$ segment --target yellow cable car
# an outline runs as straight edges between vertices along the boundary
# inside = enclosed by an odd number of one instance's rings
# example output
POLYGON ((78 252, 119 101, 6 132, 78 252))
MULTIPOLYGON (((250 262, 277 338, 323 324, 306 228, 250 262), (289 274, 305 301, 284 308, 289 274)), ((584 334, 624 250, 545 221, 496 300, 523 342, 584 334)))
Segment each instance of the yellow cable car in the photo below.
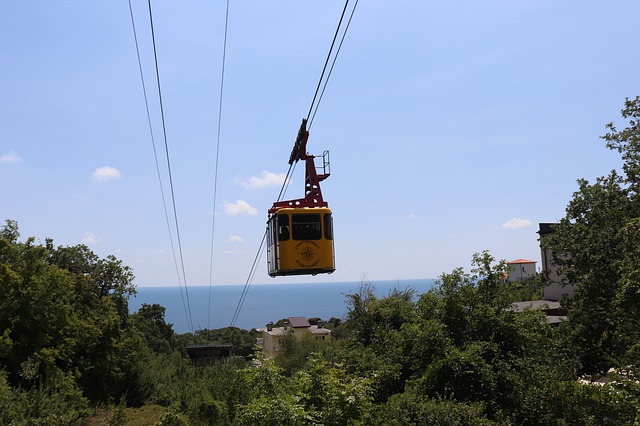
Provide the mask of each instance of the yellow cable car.
POLYGON ((299 160, 306 160, 305 197, 301 199, 275 202, 269 212, 269 218, 267 224, 267 261, 268 273, 271 277, 291 275, 315 275, 321 273, 331 273, 335 271, 332 213, 322 196, 319 183, 330 175, 328 151, 323 152, 321 174, 316 168, 313 155, 306 153, 306 146, 308 135, 306 128, 306 120, 303 120, 289 161, 290 165, 299 160))
POLYGON ((277 276, 331 273, 335 270, 332 216, 330 208, 280 208, 268 220, 267 253, 268 274, 273 277, 277 276))

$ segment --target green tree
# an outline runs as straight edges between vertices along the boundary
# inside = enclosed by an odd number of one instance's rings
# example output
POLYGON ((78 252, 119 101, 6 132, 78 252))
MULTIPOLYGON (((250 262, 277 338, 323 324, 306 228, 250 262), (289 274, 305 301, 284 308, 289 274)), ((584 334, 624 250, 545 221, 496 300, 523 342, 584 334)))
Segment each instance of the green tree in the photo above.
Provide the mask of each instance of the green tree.
POLYGON ((341 364, 330 364, 317 355, 312 355, 306 369, 299 372, 294 379, 295 383, 294 391, 300 395, 300 400, 306 408, 307 412, 321 424, 332 425, 345 425, 352 424, 365 420, 372 406, 372 401, 370 380, 350 375, 346 372, 341 364))
MULTIPOLYGON (((503 261, 496 262, 487 251, 473 256, 471 273, 458 268, 449 274, 442 274, 435 287, 420 297, 417 307, 421 323, 427 328, 423 334, 431 334, 432 344, 425 344, 428 340, 406 344, 420 349, 419 354, 425 354, 424 359, 413 364, 420 367, 412 372, 404 387, 426 398, 448 400, 484 407, 484 415, 493 420, 520 424, 532 418, 543 419, 555 402, 545 397, 551 388, 561 382, 575 380, 573 360, 561 346, 562 341, 546 320, 544 313, 532 310, 517 312, 510 307, 513 296, 510 286, 504 279, 505 265, 503 261)), ((554 424, 553 415, 547 424, 554 424)))
POLYGON ((571 345, 578 351, 584 372, 591 373, 606 371, 609 367, 619 364, 631 346, 640 341, 640 330, 638 326, 640 307, 638 272, 639 268, 638 256, 638 221, 640 217, 640 96, 632 100, 627 99, 621 116, 629 121, 628 126, 622 130, 617 130, 613 123, 606 125, 609 131, 603 138, 609 148, 621 152, 623 175, 618 174, 615 170, 591 183, 583 179, 578 181, 579 189, 575 192, 566 209, 566 215, 554 228, 554 233, 544 243, 555 252, 554 262, 559 265, 567 283, 575 285, 574 297, 567 304, 569 312, 566 328, 570 336, 571 345))
POLYGON ((443 426, 484 426, 496 424, 485 417, 484 406, 480 403, 469 403, 441 398, 426 398, 412 389, 408 389, 407 391, 393 396, 383 405, 377 407, 372 417, 373 425, 395 426, 418 425, 443 426))
POLYGON ((36 386, 20 375, 22 365, 31 360, 37 365, 37 374, 44 380, 60 371, 70 373, 85 395, 96 401, 116 400, 125 393, 131 378, 130 364, 131 346, 127 352, 122 328, 128 313, 124 316, 121 308, 126 307, 126 296, 132 289, 130 271, 114 258, 100 259, 83 246, 76 249, 54 248, 50 239, 44 246, 35 243, 33 236, 24 242, 18 242, 19 233, 16 222, 8 221, 0 231, 0 351, 0 364, 6 369, 11 385, 36 386), (89 270, 85 265, 94 265, 89 270))
POLYGON ((165 322, 165 314, 166 308, 158 304, 143 304, 138 311, 130 316, 129 323, 129 327, 131 331, 136 333, 144 340, 146 345, 154 351, 164 353, 170 353, 177 348, 176 337, 172 325, 165 322))
POLYGON ((49 251, 48 262, 70 272, 76 277, 76 291, 85 299, 84 304, 91 304, 105 297, 111 298, 124 325, 128 317, 128 297, 134 295, 136 291, 133 281, 135 277, 132 270, 113 255, 108 255, 105 259, 101 258, 91 251, 86 245, 66 246, 54 247, 52 239, 46 239, 46 246, 49 251))
POLYGON ((3 332, 0 351, 2 364, 7 370, 13 383, 17 383, 19 379, 20 364, 30 359, 38 362, 42 373, 49 367, 58 366, 64 368, 73 364, 76 351, 80 345, 78 333, 82 330, 82 320, 74 311, 75 296, 73 292, 73 279, 68 272, 50 265, 46 261, 47 252, 45 248, 34 244, 34 239, 28 239, 26 243, 16 243, 3 238, 0 242, 0 309, 0 328, 3 332))
POLYGON ((362 282, 358 292, 346 295, 348 307, 347 322, 344 326, 348 333, 352 334, 353 338, 366 346, 384 340, 388 332, 400 330, 402 325, 413 320, 415 313, 414 297, 415 291, 409 288, 404 290, 392 289, 386 297, 379 299, 374 294, 375 288, 372 283, 362 282))
POLYGON ((7 219, 4 226, 0 230, 0 239, 4 240, 10 244, 16 244, 20 235, 18 228, 18 223, 15 221, 7 219))

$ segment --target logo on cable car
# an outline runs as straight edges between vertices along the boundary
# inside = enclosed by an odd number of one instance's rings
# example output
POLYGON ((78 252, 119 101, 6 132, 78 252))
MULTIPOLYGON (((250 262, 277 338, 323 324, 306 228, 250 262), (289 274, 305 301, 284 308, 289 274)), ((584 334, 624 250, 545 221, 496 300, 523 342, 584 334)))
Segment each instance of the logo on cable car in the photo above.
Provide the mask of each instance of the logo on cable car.
POLYGON ((307 268, 318 266, 319 260, 317 257, 317 253, 321 247, 315 242, 310 240, 305 240, 301 241, 295 245, 295 250, 298 256, 297 255, 296 263, 302 267, 307 268))
POLYGON ((300 253, 301 257, 306 261, 310 261, 314 258, 315 254, 314 250, 310 247, 308 246, 304 248, 300 251, 300 253))

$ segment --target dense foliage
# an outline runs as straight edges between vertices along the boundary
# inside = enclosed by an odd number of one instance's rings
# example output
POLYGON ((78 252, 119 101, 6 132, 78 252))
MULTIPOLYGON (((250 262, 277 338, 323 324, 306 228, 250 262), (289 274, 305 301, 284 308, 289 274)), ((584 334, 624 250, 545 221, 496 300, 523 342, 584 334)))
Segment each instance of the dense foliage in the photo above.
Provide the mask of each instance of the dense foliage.
POLYGON ((639 362, 640 322, 640 96, 632 100, 627 99, 621 116, 630 121, 625 129, 619 131, 613 123, 607 124, 608 133, 603 136, 608 148, 618 151, 623 160, 622 175, 615 170, 591 183, 583 179, 578 181, 579 186, 566 210, 566 216, 554 227, 555 231, 547 242, 548 247, 554 250, 556 263, 562 266, 563 280, 576 285, 574 298, 565 302, 570 314, 567 328, 570 339, 569 345, 577 352, 580 362, 580 369, 587 373, 601 373, 616 365, 635 365, 639 362))
POLYGON ((506 265, 486 252, 474 254, 470 272, 459 268, 441 275, 432 290, 418 295, 411 289, 396 289, 383 297, 376 297, 372 284, 363 282, 358 293, 346 295, 347 315, 343 320, 332 318, 323 323, 332 330, 332 341, 286 336, 283 355, 267 361, 255 345, 257 332, 230 328, 177 335, 165 320, 165 307, 147 304, 131 315, 126 302, 135 291, 132 271, 113 256, 101 259, 85 246, 55 247, 50 239, 38 245, 33 237, 21 242, 17 223, 9 220, 0 230, 0 424, 27 425, 79 425, 98 413, 109 412, 101 424, 126 424, 126 407, 162 408, 147 424, 168 425, 548 425, 617 425, 640 424, 640 385, 638 381, 640 354, 640 167, 640 98, 627 101, 623 114, 631 124, 620 132, 610 123, 607 145, 623 154, 623 175, 613 172, 591 184, 582 180, 548 245, 555 251, 565 279, 576 286, 574 298, 564 301, 569 320, 559 326, 548 325, 544 312, 529 310, 517 312, 511 303, 537 296, 543 283, 541 277, 521 284, 505 281, 506 265), (190 362, 185 346, 208 343, 233 343, 236 356, 221 364, 196 366, 190 362), (606 373, 610 383, 597 386, 581 379, 606 373))

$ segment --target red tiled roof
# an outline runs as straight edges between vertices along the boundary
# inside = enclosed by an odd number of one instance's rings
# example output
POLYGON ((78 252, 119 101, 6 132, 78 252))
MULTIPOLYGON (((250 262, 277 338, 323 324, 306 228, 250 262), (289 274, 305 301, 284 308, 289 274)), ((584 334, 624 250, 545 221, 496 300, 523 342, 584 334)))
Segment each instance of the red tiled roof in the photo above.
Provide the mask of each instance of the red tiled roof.
POLYGON ((537 263, 536 261, 524 259, 517 259, 506 263, 509 264, 522 264, 537 263))

